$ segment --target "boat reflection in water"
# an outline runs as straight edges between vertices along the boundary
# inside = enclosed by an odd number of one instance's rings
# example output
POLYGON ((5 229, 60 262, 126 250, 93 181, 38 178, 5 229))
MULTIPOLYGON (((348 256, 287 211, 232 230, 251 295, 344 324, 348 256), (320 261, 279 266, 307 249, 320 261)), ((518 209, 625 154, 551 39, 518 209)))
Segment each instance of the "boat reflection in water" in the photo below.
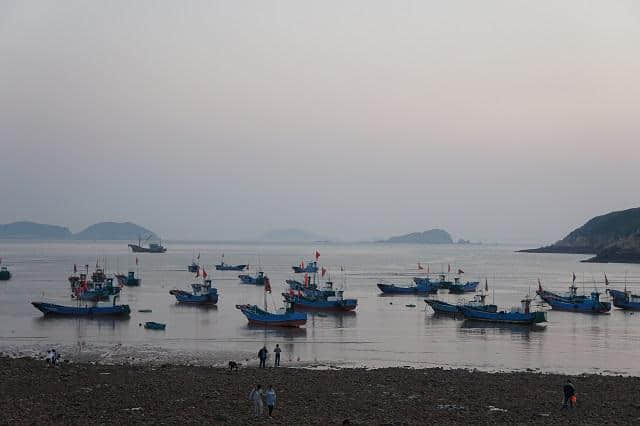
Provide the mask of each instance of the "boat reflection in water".
POLYGON ((494 330, 498 333, 502 334, 511 333, 518 333, 541 332, 547 329, 546 325, 535 324, 529 325, 525 324, 499 323, 471 320, 466 320, 459 326, 464 332, 465 330, 472 332, 478 330, 494 330))

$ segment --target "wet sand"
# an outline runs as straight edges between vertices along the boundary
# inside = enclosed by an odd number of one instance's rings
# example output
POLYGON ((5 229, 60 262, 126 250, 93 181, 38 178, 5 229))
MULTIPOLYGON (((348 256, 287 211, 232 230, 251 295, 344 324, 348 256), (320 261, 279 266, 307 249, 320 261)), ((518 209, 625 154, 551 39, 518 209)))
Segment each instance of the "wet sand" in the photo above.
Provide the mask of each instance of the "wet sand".
POLYGON ((393 424, 532 423, 548 424, 552 423, 599 424, 606 422, 624 424, 640 422, 640 378, 592 375, 572 377, 578 391, 578 409, 572 413, 561 411, 561 389, 567 376, 524 372, 494 373, 460 370, 394 368, 370 370, 358 369, 316 370, 294 368, 258 368, 241 366, 237 373, 222 368, 166 365, 162 366, 123 366, 64 363, 60 368, 47 368, 44 361, 25 358, 20 359, 0 358, 0 424, 115 424, 146 423, 150 424, 213 423, 342 424, 346 419, 352 424, 393 424), (253 417, 247 394, 256 383, 265 385, 273 384, 278 394, 278 402, 273 419, 253 417))

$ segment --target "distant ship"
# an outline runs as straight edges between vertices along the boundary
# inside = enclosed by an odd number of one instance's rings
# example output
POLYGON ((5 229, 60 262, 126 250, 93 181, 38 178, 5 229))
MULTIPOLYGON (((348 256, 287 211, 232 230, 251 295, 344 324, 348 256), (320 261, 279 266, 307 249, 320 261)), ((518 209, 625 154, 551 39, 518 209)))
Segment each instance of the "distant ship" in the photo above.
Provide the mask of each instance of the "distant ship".
POLYGON ((142 244, 149 240, 152 236, 148 236, 143 242, 140 237, 138 240, 138 244, 129 244, 128 247, 130 247, 134 253, 164 253, 168 250, 159 243, 150 243, 148 247, 143 247, 142 244))

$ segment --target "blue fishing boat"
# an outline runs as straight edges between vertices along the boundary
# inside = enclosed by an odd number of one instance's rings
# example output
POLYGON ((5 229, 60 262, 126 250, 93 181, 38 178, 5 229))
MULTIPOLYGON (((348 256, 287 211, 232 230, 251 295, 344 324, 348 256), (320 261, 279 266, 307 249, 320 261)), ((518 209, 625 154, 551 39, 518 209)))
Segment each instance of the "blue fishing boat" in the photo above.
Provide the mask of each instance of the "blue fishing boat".
POLYGON ((572 284, 569 288, 570 290, 569 294, 564 295, 548 291, 543 289, 540 283, 537 292, 541 299, 551 306, 552 309, 572 312, 595 313, 608 313, 611 309, 611 303, 600 301, 600 292, 596 291, 591 292, 590 296, 578 295, 576 286, 572 284))
POLYGON ((210 305, 218 303, 218 292, 216 288, 212 287, 212 281, 209 279, 204 279, 202 284, 196 283, 191 284, 192 292, 188 292, 180 289, 173 289, 168 293, 174 296, 179 303, 202 305, 210 305))
POLYGON ((144 328, 146 329, 159 330, 165 330, 166 328, 166 324, 162 323, 161 323, 150 321, 144 323, 144 328))
POLYGON ((121 274, 117 274, 115 275, 120 285, 125 286, 139 286, 141 283, 141 279, 135 276, 135 272, 133 271, 129 271, 127 275, 121 274))
POLYGON ((450 285, 451 285, 451 281, 447 280, 445 274, 439 274, 437 280, 433 280, 429 277, 414 277, 413 281, 418 286, 422 285, 426 286, 428 285, 431 289, 435 289, 436 291, 440 289, 449 289, 450 285))
POLYGON ((307 278, 306 280, 307 284, 291 279, 285 281, 289 285, 289 289, 300 293, 306 296, 318 298, 319 297, 329 297, 336 296, 336 293, 331 282, 329 280, 326 286, 322 288, 318 287, 314 277, 313 281, 307 278))
POLYGON ((317 273, 319 269, 316 261, 312 261, 308 262, 305 266, 304 260, 299 266, 292 266, 293 272, 296 273, 317 273))
POLYGON ((261 286, 264 286, 264 280, 267 278, 261 270, 260 272, 258 272, 256 276, 253 276, 245 274, 238 275, 239 278, 243 284, 249 284, 261 286))
POLYGON ((627 291, 625 287, 625 291, 623 291, 612 289, 607 290, 613 299, 613 305, 616 307, 627 310, 631 310, 640 311, 640 296, 632 294, 631 291, 627 291))
POLYGON ((475 292, 479 284, 479 281, 473 281, 464 283, 460 282, 460 278, 456 277, 453 283, 449 284, 448 289, 451 294, 461 294, 475 292))
POLYGON ((421 279, 414 285, 405 286, 403 285, 397 285, 393 283, 388 284, 386 283, 378 283, 377 285, 380 290, 385 294, 435 294, 440 287, 438 283, 431 281, 427 279, 421 279))
POLYGON ((32 305, 46 315, 66 316, 79 317, 85 316, 89 317, 102 316, 128 316, 130 313, 130 309, 129 305, 117 305, 116 302, 118 296, 113 296, 113 304, 110 306, 80 306, 80 304, 73 306, 68 306, 42 302, 32 302, 32 305))
POLYGON ((223 271, 243 271, 249 266, 246 264, 234 265, 226 264, 224 261, 224 252, 221 257, 221 263, 215 265, 216 270, 223 271))
POLYGON ((542 311, 531 311, 530 306, 532 299, 526 296, 521 302, 521 306, 512 308, 508 311, 499 311, 491 312, 462 305, 460 308, 465 319, 497 323, 524 324, 532 325, 546 321, 546 312, 542 311))
POLYGON ((344 311, 353 311, 357 306, 357 299, 345 299, 343 290, 334 290, 332 281, 327 281, 325 288, 318 289, 314 281, 314 289, 303 292, 301 288, 297 288, 297 295, 295 290, 290 287, 289 293, 282 293, 284 300, 292 306, 294 310, 321 310, 344 311))
POLYGON ((245 304, 236 306, 246 317, 250 325, 272 326, 285 327, 298 327, 307 323, 307 314, 303 312, 295 312, 290 303, 285 303, 285 307, 279 309, 275 312, 269 312, 267 306, 267 293, 271 293, 271 287, 268 277, 264 281, 264 310, 256 305, 245 304))
POLYGON ((493 304, 486 304, 486 294, 480 293, 475 295, 473 300, 463 302, 456 305, 435 299, 423 299, 434 311, 436 313, 457 314, 462 313, 461 307, 463 306, 474 309, 482 310, 490 312, 497 312, 497 306, 493 304))
POLYGON ((2 266, 1 268, 0 266, 0 281, 6 281, 11 279, 12 275, 10 271, 9 271, 7 267, 2 266))

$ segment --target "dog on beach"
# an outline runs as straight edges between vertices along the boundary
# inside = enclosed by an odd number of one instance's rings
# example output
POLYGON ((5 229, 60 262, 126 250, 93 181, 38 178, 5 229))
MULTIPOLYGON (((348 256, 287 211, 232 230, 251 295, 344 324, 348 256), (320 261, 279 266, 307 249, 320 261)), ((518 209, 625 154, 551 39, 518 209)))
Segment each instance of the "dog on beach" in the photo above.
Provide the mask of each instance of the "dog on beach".
POLYGON ((241 364, 238 363, 234 361, 229 361, 228 365, 229 371, 238 371, 238 369, 241 364))

